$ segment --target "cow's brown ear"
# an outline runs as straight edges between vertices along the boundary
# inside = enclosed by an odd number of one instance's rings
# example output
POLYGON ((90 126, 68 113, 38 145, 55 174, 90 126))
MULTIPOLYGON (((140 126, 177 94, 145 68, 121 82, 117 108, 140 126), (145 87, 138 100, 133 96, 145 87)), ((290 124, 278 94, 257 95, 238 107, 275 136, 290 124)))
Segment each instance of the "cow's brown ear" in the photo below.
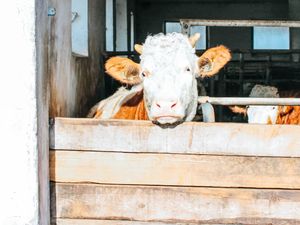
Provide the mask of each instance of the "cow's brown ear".
POLYGON ((119 57, 112 57, 107 61, 105 65, 106 73, 107 73, 115 79, 123 83, 132 85, 136 84, 141 83, 141 80, 139 76, 140 70, 140 65, 127 58, 119 57))
POLYGON ((231 59, 231 55, 229 49, 222 45, 217 47, 211 48, 206 51, 200 56, 198 60, 199 76, 204 77, 211 76, 217 73, 222 68, 223 68, 226 63, 231 59))
POLYGON ((247 115, 247 109, 246 107, 236 106, 229 106, 229 109, 234 113, 241 114, 245 116, 247 115))

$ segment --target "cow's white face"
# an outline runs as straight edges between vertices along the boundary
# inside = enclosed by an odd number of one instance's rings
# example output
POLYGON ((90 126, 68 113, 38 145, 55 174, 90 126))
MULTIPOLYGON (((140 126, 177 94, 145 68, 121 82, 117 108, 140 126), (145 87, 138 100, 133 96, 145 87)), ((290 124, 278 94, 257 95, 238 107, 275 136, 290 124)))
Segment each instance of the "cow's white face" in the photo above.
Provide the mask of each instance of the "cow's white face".
MULTIPOLYGON (((247 110, 248 119, 248 123, 269 124, 276 124, 277 117, 279 109, 279 107, 277 106, 260 106, 250 105, 247 110)), ((276 87, 257 84, 252 89, 249 95, 249 97, 263 97, 268 98, 272 97, 273 98, 277 98, 279 97, 278 90, 276 87)))
POLYGON ((267 124, 276 124, 277 117, 278 113, 278 106, 252 106, 251 104, 247 110, 248 119, 248 123, 267 124))
POLYGON ((197 93, 197 84, 196 77, 198 73, 197 62, 198 58, 195 54, 195 50, 191 45, 187 37, 176 33, 164 35, 151 36, 147 38, 143 47, 140 64, 141 68, 140 73, 140 77, 143 83, 145 105, 148 112, 148 118, 161 124, 172 123, 179 121, 188 121, 194 118, 196 111, 198 94, 197 93))
POLYGON ((201 76, 211 76, 215 74, 229 61, 231 57, 228 49, 223 46, 219 46, 208 50, 200 57, 195 55, 194 42, 200 37, 199 33, 189 39, 185 35, 178 33, 166 34, 168 35, 160 34, 152 36, 148 36, 143 46, 135 46, 136 50, 141 54, 141 60, 140 64, 135 63, 128 59, 117 57, 111 58, 106 64, 107 73, 123 83, 143 85, 145 106, 150 120, 160 124, 172 124, 182 121, 189 121, 193 119, 195 115, 197 106, 197 84, 196 77, 201 76))

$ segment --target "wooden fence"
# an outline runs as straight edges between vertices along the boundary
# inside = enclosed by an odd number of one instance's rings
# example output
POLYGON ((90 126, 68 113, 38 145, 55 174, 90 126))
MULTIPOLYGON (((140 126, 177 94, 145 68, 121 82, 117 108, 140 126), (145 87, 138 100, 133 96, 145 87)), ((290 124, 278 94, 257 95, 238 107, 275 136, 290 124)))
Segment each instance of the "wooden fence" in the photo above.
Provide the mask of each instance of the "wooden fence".
POLYGON ((187 122, 172 128, 161 128, 148 121, 129 121, 56 118, 50 128, 50 148, 51 214, 53 224, 94 225, 102 224, 107 225, 158 225, 175 224, 179 225, 208 224, 300 224, 300 126, 288 125, 260 125, 225 123, 201 123, 187 122))

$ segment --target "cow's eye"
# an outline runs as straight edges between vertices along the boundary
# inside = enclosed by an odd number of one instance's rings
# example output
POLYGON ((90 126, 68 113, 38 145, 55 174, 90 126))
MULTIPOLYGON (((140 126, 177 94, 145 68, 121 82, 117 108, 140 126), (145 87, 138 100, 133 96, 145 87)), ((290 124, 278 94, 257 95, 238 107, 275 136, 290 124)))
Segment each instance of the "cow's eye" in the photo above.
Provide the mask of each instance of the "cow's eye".
POLYGON ((149 76, 149 72, 148 71, 144 71, 141 73, 142 77, 148 77, 149 76))

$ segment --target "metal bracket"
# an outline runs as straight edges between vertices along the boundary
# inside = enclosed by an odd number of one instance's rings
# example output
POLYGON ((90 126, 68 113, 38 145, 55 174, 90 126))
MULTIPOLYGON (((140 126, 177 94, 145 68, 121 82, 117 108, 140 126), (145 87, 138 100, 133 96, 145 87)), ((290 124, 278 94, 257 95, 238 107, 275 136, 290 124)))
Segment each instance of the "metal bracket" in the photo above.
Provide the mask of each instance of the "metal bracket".
POLYGON ((56 9, 52 7, 49 7, 48 10, 48 16, 55 16, 56 14, 56 9))
POLYGON ((73 22, 78 18, 76 17, 80 17, 79 16, 78 12, 72 12, 72 17, 71 22, 73 22))
POLYGON ((181 23, 181 32, 186 35, 189 36, 190 36, 190 24, 182 22, 181 23))

